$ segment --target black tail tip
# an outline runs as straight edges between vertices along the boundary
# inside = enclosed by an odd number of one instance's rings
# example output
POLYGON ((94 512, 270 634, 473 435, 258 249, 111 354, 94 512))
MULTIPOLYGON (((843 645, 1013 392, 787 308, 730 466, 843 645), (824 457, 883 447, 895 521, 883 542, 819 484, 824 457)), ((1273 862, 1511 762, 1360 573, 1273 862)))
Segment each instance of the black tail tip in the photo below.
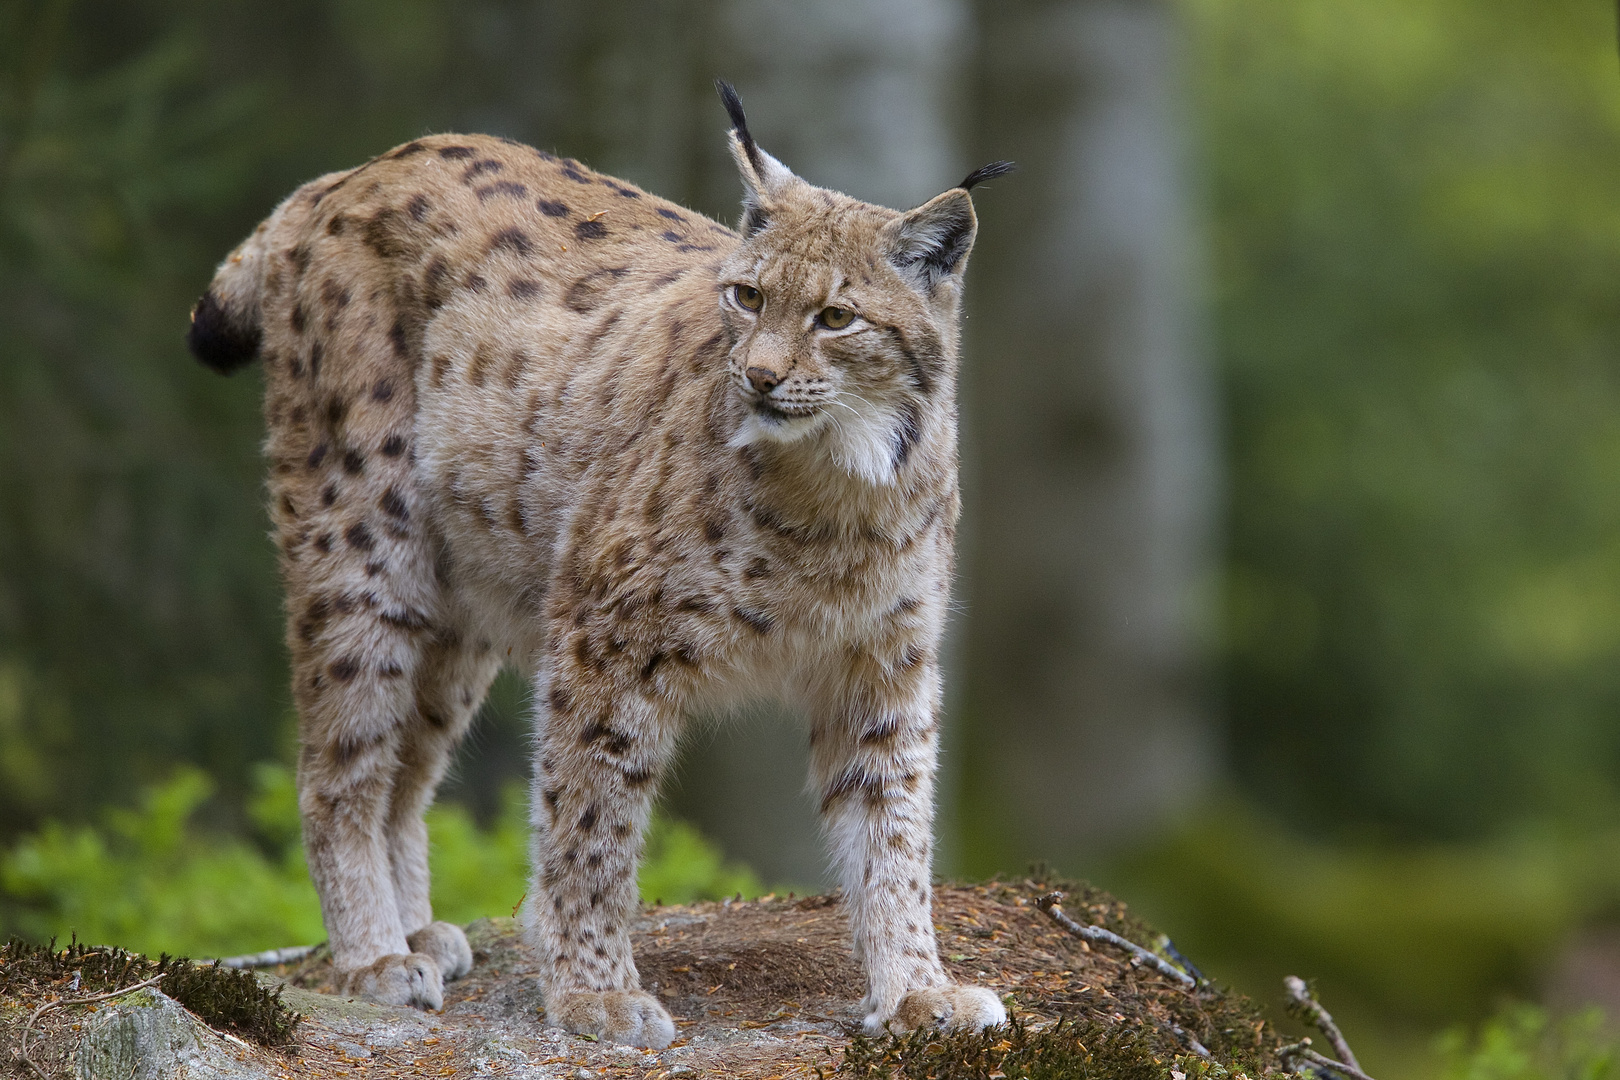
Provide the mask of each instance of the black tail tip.
POLYGON ((186 339, 188 347, 199 362, 217 373, 228 375, 253 362, 258 356, 262 335, 258 325, 243 326, 234 319, 212 291, 200 298, 191 313, 191 323, 186 339))
POLYGON ((1007 160, 994 161, 971 172, 958 186, 965 190, 970 190, 976 185, 983 182, 1004 176, 1014 171, 1017 167, 1015 163, 1007 160))

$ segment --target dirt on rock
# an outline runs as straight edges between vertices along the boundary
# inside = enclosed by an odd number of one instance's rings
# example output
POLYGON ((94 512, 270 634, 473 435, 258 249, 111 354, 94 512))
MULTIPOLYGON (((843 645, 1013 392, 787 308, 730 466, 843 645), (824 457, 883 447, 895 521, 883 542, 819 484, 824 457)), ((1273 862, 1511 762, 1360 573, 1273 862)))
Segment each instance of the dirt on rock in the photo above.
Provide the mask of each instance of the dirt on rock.
MULTIPOLYGON (((281 988, 284 1004, 303 1015, 291 1047, 274 1051, 233 1038, 219 1043, 231 1057, 230 1070, 203 1070, 205 1053, 150 1076, 391 1077, 635 1078, 726 1077, 740 1080, 845 1075, 879 1076, 904 1054, 895 1040, 885 1058, 881 1041, 859 1041, 862 976, 851 956, 843 906, 836 895, 645 908, 634 929, 635 954, 645 987, 663 1000, 678 1023, 677 1042, 658 1052, 605 1044, 546 1027, 540 1003, 539 968, 512 919, 482 919, 467 927, 476 962, 469 976, 447 986, 444 1008, 437 1014, 377 1005, 332 994, 330 964, 318 955, 303 964, 259 973, 260 982, 281 988)), ((1126 1034, 1166 1078, 1173 1063, 1206 1048, 1217 1073, 1272 1073, 1279 1041, 1267 1020, 1247 1001, 1204 984, 1191 988, 1106 946, 1092 947, 1055 924, 1034 902, 1046 885, 1030 883, 937 887, 933 907, 942 957, 953 979, 989 986, 1002 994, 1023 1031, 1051 1030, 1062 1019, 1070 1029, 1126 1034)), ((31 1057, 51 1076, 82 1075, 87 1052, 77 1045, 95 1017, 78 1006, 49 1011, 31 1035, 31 1057)), ((1150 948, 1161 947, 1156 935, 1108 895, 1082 887, 1072 889, 1065 908, 1077 921, 1106 927, 1150 948)), ((41 987, 0 998, 0 1045, 13 1052, 25 1014, 60 989, 41 987)), ((5 1053, 2 1075, 38 1077, 28 1066, 5 1053)))

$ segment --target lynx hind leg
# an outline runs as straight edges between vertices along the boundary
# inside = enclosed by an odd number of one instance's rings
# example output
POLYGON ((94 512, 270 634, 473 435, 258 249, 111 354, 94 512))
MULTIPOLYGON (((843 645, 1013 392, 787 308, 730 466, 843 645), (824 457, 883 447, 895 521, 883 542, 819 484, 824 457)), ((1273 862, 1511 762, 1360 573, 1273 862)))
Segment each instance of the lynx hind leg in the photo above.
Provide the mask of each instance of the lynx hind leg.
POLYGON ((453 924, 432 919, 428 840, 424 816, 454 752, 473 720, 500 666, 490 642, 480 639, 463 645, 459 633, 448 644, 437 640, 427 645, 416 681, 415 710, 403 736, 390 807, 387 834, 395 894, 410 952, 434 957, 446 982, 463 976, 471 969, 472 955, 463 930, 453 924))

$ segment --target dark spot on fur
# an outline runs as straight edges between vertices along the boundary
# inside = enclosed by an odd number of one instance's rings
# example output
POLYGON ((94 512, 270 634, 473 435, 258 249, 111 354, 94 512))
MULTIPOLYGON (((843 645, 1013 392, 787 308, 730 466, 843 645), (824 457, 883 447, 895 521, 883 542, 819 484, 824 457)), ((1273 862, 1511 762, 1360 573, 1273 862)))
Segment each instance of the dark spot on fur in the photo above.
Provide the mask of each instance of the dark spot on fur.
POLYGON ((551 708, 556 712, 565 714, 570 711, 572 703, 570 698, 566 691, 560 685, 554 685, 549 689, 548 700, 551 708))
POLYGON ((420 142, 413 140, 395 150, 390 156, 395 159, 406 157, 414 154, 420 152, 425 149, 420 142))
POLYGON ((382 510, 392 517, 402 521, 409 520, 409 510, 404 500, 395 487, 390 486, 384 492, 378 501, 382 510))
POLYGON ((425 195, 418 193, 409 200, 406 205, 407 212, 414 221, 419 223, 424 220, 430 209, 431 205, 425 195))
POLYGON ((334 215, 329 221, 326 228, 326 233, 331 236, 336 236, 341 235, 347 220, 344 215, 340 213, 334 215))
POLYGON ((510 282, 507 289, 508 293, 513 299, 526 300, 531 300, 537 297, 541 291, 541 286, 536 280, 519 278, 510 282))
POLYGON ((383 207, 364 222, 362 229, 362 240, 379 258, 392 259, 404 254, 407 250, 400 220, 402 216, 398 210, 391 207, 383 207))
POLYGON ((371 392, 371 399, 376 402, 386 402, 392 399, 395 391, 393 381, 386 379, 380 379, 374 385, 371 392))
POLYGON ((301 302, 295 302, 289 314, 289 321, 292 328, 296 333, 303 333, 306 326, 306 315, 301 302))
POLYGON ((461 145, 452 145, 439 148, 438 153, 441 158, 452 160, 458 160, 472 157, 475 152, 472 147, 461 145))
POLYGON ((351 547, 363 551, 371 551, 374 547, 374 538, 364 522, 354 522, 344 533, 345 539, 351 547))
POLYGON ((563 164, 562 171, 563 176, 577 183, 589 185, 592 180, 579 171, 580 165, 571 159, 566 159, 563 164))
POLYGON ((749 564, 744 572, 746 579, 753 580, 769 577, 772 572, 768 560, 763 557, 756 557, 749 564))
POLYGON ((313 542, 315 547, 320 551, 324 553, 329 553, 332 547, 333 539, 331 533, 321 533, 316 536, 313 542))
POLYGON ((723 539, 725 532, 724 526, 719 522, 712 519, 705 523, 705 536, 711 542, 718 542, 723 539))
POLYGON ((595 827, 598 817, 598 811, 594 804, 586 809, 582 814, 578 823, 578 828, 584 831, 588 831, 595 827))
POLYGON ((363 454, 354 449, 347 449, 343 456, 343 467, 345 472, 351 475, 360 475, 363 471, 365 458, 363 454))
POLYGON ((574 234, 581 241, 601 239, 608 235, 606 225, 601 220, 582 220, 575 225, 574 234))
POLYGON ((306 459, 306 467, 312 470, 319 467, 323 461, 328 451, 328 447, 326 443, 322 442, 317 444, 310 450, 306 459))
POLYGON ((428 263, 424 271, 423 286, 423 301, 428 310, 436 310, 443 305, 445 299, 444 292, 444 279, 448 272, 448 267, 443 257, 436 255, 428 263))
POLYGON ((533 245, 529 236, 523 231, 514 227, 508 227, 497 232, 490 238, 489 249, 492 253, 497 250, 509 250, 522 257, 529 257, 533 251, 533 245))
POLYGON ((489 368, 493 360, 492 351, 488 343, 481 340, 477 346, 467 371, 467 379, 474 386, 482 387, 486 380, 489 368))
POLYGON ((384 456, 392 458, 400 456, 405 448, 405 439, 399 435, 391 435, 380 445, 380 451, 384 456))
POLYGON ((524 184, 514 181, 505 180, 482 186, 475 189, 480 202, 499 196, 508 196, 516 198, 527 198, 528 190, 524 184))
POLYGON ((504 166, 501 161, 491 158, 485 158, 474 162, 465 169, 462 175, 462 182, 469 185, 479 176, 485 173, 493 173, 501 171, 504 166))
POLYGON ((680 213, 665 207, 659 207, 657 213, 661 216, 673 221, 682 222, 686 220, 680 213))
MULTIPOLYGON (((378 576, 386 570, 386 563, 380 560, 366 563, 364 570, 367 576, 373 577, 378 576)), ((382 672, 387 675, 398 676, 403 670, 392 666, 382 672)))
POLYGON ((651 678, 660 664, 666 659, 666 653, 661 650, 653 652, 642 669, 640 675, 641 679, 645 681, 651 678))
POLYGON ((396 318, 388 333, 388 337, 396 355, 402 358, 409 358, 409 347, 406 328, 403 319, 396 318))
POLYGON ((352 297, 349 290, 339 285, 337 281, 329 278, 322 284, 321 291, 323 300, 332 308, 341 309, 347 306, 351 301, 352 297))
POLYGON ((666 231, 661 234, 662 239, 674 243, 679 243, 683 238, 681 235, 673 231, 666 231))
POLYGON ((467 289, 475 293, 483 291, 487 286, 487 281, 482 275, 475 272, 469 274, 465 280, 464 284, 467 289))
POLYGON ((628 273, 628 267, 615 267, 596 270, 575 282, 567 291, 564 297, 565 306, 579 313, 587 313, 598 307, 614 283, 628 273))
POLYGON ((538 200, 536 206, 542 213, 549 217, 565 217, 569 212, 569 208, 563 203, 542 198, 538 200))
POLYGON ((612 185, 617 195, 622 197, 634 199, 639 198, 641 193, 633 189, 617 185, 612 185))
POLYGON ((893 715, 886 715, 865 729, 859 736, 859 742, 864 745, 870 745, 886 742, 892 739, 898 731, 900 723, 899 718, 893 715))
POLYGON ((738 607, 733 609, 733 615, 744 623, 755 632, 762 635, 770 632, 774 626, 774 621, 766 614, 748 609, 738 607))
POLYGON ((341 682, 349 682, 358 674, 360 667, 359 661, 352 657, 344 657, 330 665, 329 671, 333 678, 341 682))
POLYGON ((325 507, 330 507, 334 505, 337 499, 337 486, 333 483, 329 483, 323 489, 321 493, 321 504, 325 507))
POLYGON ((547 806, 554 812, 557 808, 561 793, 559 789, 550 788, 543 790, 543 798, 547 806))

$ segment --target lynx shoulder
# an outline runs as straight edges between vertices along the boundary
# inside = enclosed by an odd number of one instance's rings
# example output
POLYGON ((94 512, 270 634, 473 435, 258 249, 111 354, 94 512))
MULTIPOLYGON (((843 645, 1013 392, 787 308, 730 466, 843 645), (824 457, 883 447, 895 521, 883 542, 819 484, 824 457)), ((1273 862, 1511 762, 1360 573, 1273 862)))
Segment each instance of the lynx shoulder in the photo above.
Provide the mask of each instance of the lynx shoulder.
POLYGON ((929 910, 932 795, 940 698, 939 663, 958 507, 955 395, 961 279, 977 226, 968 189, 998 164, 905 214, 809 185, 753 143, 734 93, 723 87, 745 198, 740 233, 570 160, 481 135, 426 137, 295 191, 224 263, 193 314, 190 344, 203 363, 226 372, 258 358, 265 366, 270 507, 280 551, 301 743, 299 782, 306 848, 338 969, 349 991, 431 1009, 472 960, 460 928, 432 919, 423 812, 499 667, 515 666, 534 684, 533 883, 526 906, 527 934, 547 966, 542 988, 549 1022, 610 1039, 659 1047, 674 1037, 669 1013, 640 987, 626 928, 636 908, 635 867, 655 787, 687 718, 774 693, 808 715, 814 785, 868 979, 867 1024, 980 1026, 1005 1018, 993 993, 949 983, 938 959, 929 910))

